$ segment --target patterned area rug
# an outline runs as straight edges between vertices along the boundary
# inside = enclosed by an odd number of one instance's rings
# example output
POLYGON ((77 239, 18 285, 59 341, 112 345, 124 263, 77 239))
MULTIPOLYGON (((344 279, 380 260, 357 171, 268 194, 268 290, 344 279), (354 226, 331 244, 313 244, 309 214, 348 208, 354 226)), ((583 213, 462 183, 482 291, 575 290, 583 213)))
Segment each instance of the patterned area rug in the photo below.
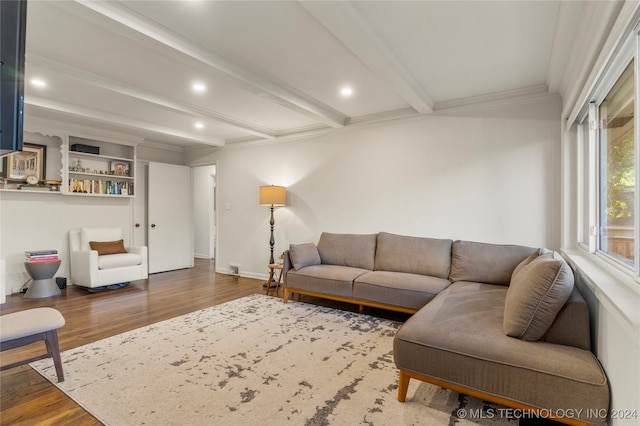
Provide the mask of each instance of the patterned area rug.
POLYGON ((30 365, 106 425, 358 425, 517 425, 517 421, 496 417, 493 406, 480 400, 412 380, 406 403, 397 402, 397 371, 393 361, 392 340, 400 324, 392 321, 293 301, 283 305, 282 300, 262 295, 254 295, 131 331, 64 352, 62 356, 66 381, 58 384, 51 359, 35 362, 30 365))

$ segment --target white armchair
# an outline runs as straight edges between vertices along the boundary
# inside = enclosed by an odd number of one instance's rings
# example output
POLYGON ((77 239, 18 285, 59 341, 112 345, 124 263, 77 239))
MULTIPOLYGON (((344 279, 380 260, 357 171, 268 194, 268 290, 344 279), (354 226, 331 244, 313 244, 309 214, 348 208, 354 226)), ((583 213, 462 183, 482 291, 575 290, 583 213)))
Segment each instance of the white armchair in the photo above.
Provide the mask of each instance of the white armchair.
POLYGON ((126 247, 127 253, 109 254, 99 255, 97 251, 91 249, 90 242, 112 242, 123 239, 121 228, 80 228, 70 230, 70 278, 72 284, 90 288, 100 287, 148 278, 148 255, 146 246, 132 247, 126 247))

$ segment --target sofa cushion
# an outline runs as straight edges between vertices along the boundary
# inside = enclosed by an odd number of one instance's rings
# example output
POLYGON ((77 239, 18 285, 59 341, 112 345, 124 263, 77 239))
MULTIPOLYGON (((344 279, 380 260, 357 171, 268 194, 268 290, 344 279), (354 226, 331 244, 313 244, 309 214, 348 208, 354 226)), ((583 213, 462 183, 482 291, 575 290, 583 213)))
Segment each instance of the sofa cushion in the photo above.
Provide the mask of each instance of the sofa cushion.
POLYGON ((418 310, 426 304, 450 284, 449 280, 426 275, 384 271, 374 271, 362 274, 355 279, 353 287, 353 298, 373 302, 418 310))
POLYGON ((286 288, 296 290, 305 290, 310 292, 326 294, 350 298, 352 294, 353 281, 360 275, 369 271, 363 269, 332 265, 313 265, 297 270, 288 270, 286 280, 286 288))
POLYGON ((122 239, 115 241, 90 241, 89 243, 91 250, 97 251, 99 256, 116 254, 127 253, 127 251, 124 246, 124 241, 122 239))
POLYGON ((502 245, 465 241, 455 241, 452 245, 452 251, 451 270, 449 279, 453 282, 460 281, 465 281, 504 285, 509 285, 514 269, 537 249, 530 247, 515 245, 502 245))
POLYGON ((543 337, 568 299, 573 289, 574 281, 573 272, 565 261, 552 253, 548 253, 539 256, 518 270, 514 275, 506 295, 503 331, 509 336, 531 341, 539 340, 543 337))
POLYGON ((426 275, 444 279, 448 278, 450 269, 452 240, 438 239, 404 236, 381 232, 377 237, 377 244, 375 258, 375 271, 390 271, 426 275))
POLYGON ((394 338, 394 360, 398 368, 520 403, 552 410, 581 409, 582 420, 600 423, 605 419, 586 418, 589 412, 594 413, 601 409, 606 413, 609 406, 609 393, 607 379, 596 358, 591 352, 574 347, 540 342, 530 342, 505 336, 502 329, 505 298, 508 290, 505 286, 463 282, 458 282, 451 285, 405 322, 394 338))
POLYGON ((114 254, 106 256, 99 256, 98 261, 98 268, 102 270, 120 268, 140 265, 142 262, 142 257, 140 254, 130 253, 124 254, 114 254))
POLYGON ((569 298, 556 317, 554 321, 541 340, 546 342, 571 346, 591 351, 591 345, 590 326, 588 305, 578 290, 575 284, 573 290, 569 298))
POLYGON ((373 270, 374 264, 376 245, 376 234, 335 234, 323 232, 319 240, 317 247, 321 258, 322 264, 326 264, 373 270))
POLYGON ((289 254, 294 269, 298 270, 306 266, 317 265, 321 264, 320 256, 316 245, 312 243, 307 243, 303 244, 291 244, 289 254))

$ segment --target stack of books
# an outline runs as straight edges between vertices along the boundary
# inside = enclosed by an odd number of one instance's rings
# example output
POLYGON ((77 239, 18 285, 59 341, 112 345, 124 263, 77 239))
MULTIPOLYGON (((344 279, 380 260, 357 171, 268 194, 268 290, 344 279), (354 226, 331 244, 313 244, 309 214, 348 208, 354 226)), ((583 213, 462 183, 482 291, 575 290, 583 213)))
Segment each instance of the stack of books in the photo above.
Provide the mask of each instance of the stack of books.
POLYGON ((25 251, 25 255, 28 261, 33 263, 38 262, 50 262, 59 260, 58 254, 58 250, 37 250, 33 251, 25 251))

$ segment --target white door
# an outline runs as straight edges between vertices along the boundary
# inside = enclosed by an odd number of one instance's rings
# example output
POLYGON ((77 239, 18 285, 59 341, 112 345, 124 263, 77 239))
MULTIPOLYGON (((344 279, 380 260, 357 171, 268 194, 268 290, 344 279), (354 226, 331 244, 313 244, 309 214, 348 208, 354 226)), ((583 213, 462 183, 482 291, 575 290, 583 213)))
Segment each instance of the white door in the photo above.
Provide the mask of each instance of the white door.
POLYGON ((209 233, 209 254, 210 259, 215 259, 215 248, 217 231, 216 228, 216 180, 215 175, 211 175, 210 178, 209 208, 209 214, 208 214, 210 222, 209 233))
POLYGON ((136 195, 133 202, 133 221, 134 225, 133 232, 133 246, 148 246, 147 235, 147 206, 146 202, 147 198, 147 170, 148 164, 138 161, 135 167, 136 184, 135 193, 136 195))
POLYGON ((191 169, 186 166, 150 162, 148 166, 148 228, 149 272, 153 273, 184 268, 193 266, 193 252, 191 182, 191 169))

